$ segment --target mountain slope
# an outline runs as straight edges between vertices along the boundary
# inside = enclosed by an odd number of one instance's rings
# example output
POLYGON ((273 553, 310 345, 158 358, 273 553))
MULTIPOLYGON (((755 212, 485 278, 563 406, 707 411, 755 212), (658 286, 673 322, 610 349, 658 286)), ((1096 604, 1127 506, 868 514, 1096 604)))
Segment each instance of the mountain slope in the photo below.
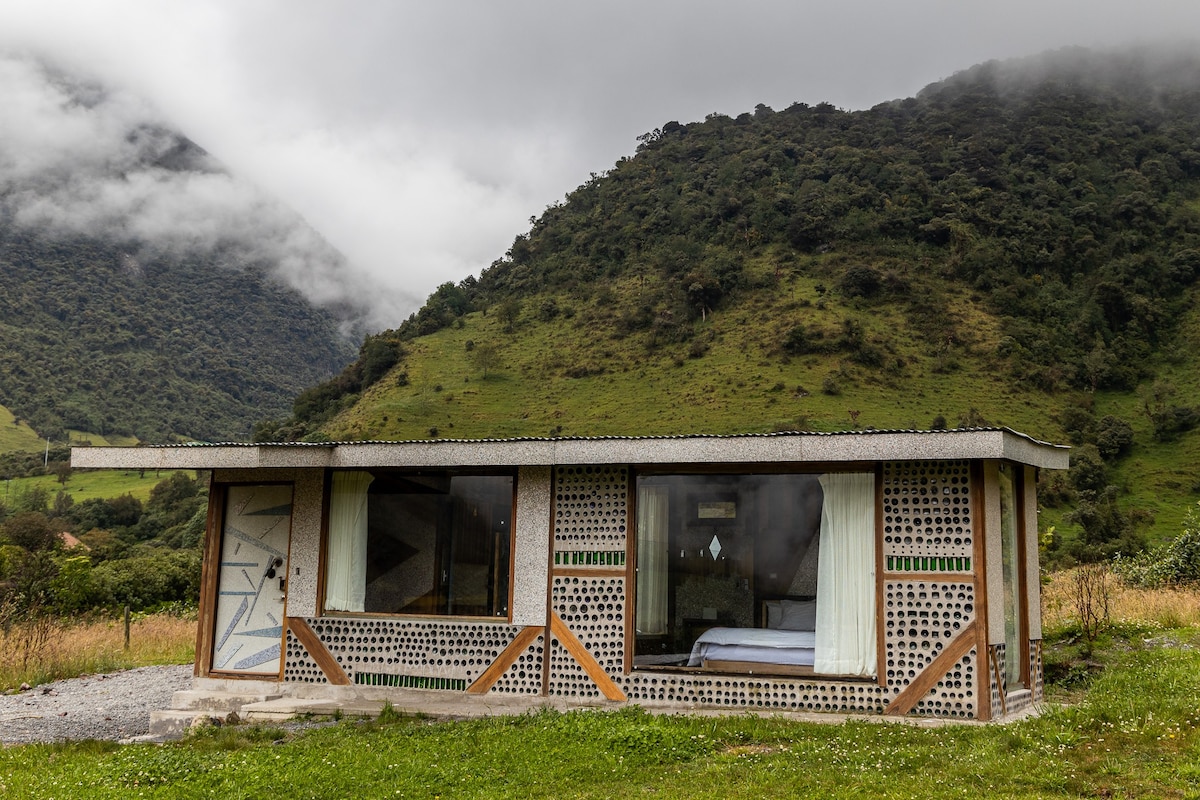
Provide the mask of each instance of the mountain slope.
POLYGON ((1200 60, 1190 54, 1064 51, 1036 59, 981 65, 928 88, 918 96, 852 114, 823 104, 666 125, 641 137, 637 153, 591 179, 546 212, 478 277, 440 287, 407 323, 368 342, 391 372, 358 363, 338 379, 302 393, 287 424, 260 428, 259 438, 320 438, 636 434, 999 424, 1077 446, 1078 469, 1046 486, 1047 519, 1071 533, 1081 557, 1137 546, 1140 534, 1169 535, 1200 492, 1191 464, 1200 453, 1200 374, 1195 303, 1200 266, 1200 60))
POLYGON ((335 271, 341 258, 297 217, 228 173, 198 146, 167 126, 136 99, 27 58, 0 57, 0 85, 8 95, 7 122, 0 124, 0 286, 0 403, 44 437, 62 440, 66 429, 135 436, 144 440, 245 438, 256 419, 286 410, 297 391, 338 371, 355 352, 342 330, 353 309, 319 309, 284 282, 284 272, 293 261, 319 261, 335 271))

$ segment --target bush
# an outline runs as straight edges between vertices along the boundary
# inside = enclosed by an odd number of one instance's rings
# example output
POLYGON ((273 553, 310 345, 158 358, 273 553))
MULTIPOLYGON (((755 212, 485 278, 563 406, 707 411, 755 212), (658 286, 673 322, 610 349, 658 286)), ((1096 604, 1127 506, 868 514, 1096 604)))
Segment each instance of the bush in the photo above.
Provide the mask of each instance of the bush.
POLYGON ((124 559, 102 562, 91 571, 97 595, 92 605, 118 608, 126 605, 137 611, 180 600, 194 602, 198 600, 201 568, 201 550, 157 551, 124 559))
POLYGON ((1078 491, 1085 491, 1102 492, 1108 484, 1107 471, 1106 467, 1097 448, 1085 444, 1073 454, 1072 462, 1068 472, 1069 479, 1073 487, 1078 491))
POLYGON ((1114 571, 1129 584, 1144 588, 1200 585, 1200 519, 1194 510, 1188 516, 1180 536, 1151 551, 1141 553, 1131 558, 1118 557, 1115 561, 1114 571))
POLYGON ((1110 461, 1128 454, 1133 445, 1134 437, 1132 427, 1127 421, 1112 415, 1107 415, 1098 422, 1097 429, 1096 445, 1100 455, 1105 461, 1110 461))
POLYGON ((856 265, 849 268, 838 282, 838 288, 843 295, 849 298, 858 297, 869 298, 873 297, 880 292, 883 282, 881 275, 873 267, 862 265, 856 265))

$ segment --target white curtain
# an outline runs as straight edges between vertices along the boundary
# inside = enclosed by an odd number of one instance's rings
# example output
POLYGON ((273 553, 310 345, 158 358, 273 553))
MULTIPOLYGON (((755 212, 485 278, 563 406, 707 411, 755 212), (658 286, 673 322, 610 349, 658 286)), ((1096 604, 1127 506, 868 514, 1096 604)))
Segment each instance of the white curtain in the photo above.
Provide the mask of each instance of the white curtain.
POLYGON ((664 486, 644 486, 639 488, 638 498, 637 559, 637 586, 635 620, 636 631, 640 634, 665 635, 667 624, 668 586, 668 518, 669 509, 668 488, 664 486))
POLYGON ((367 536, 368 531, 367 490, 374 477, 368 472, 352 471, 333 473, 329 518, 325 606, 326 610, 351 611, 363 611, 365 606, 367 536))
POLYGON ((875 519, 874 475, 870 473, 822 474, 820 481, 824 494, 820 535, 820 552, 818 566, 818 592, 814 671, 822 674, 872 676, 877 674, 876 636, 875 519))

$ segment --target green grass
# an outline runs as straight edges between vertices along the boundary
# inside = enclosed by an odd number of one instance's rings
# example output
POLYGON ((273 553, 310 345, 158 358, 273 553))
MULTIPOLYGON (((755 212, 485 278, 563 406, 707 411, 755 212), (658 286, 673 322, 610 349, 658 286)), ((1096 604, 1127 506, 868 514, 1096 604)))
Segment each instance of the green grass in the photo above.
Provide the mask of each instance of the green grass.
POLYGON ((44 442, 35 431, 22 421, 18 423, 9 409, 0 404, 0 453, 15 451, 34 451, 39 450, 44 446, 44 442))
POLYGON ((171 475, 171 471, 105 470, 73 471, 65 485, 59 483, 56 477, 52 475, 13 479, 0 488, 0 499, 17 497, 37 487, 43 487, 52 501, 61 488, 77 502, 95 498, 111 498, 129 494, 145 502, 154 486, 171 475))
MULTIPOLYGON (((972 408, 984 409, 988 422, 1038 434, 1048 426, 1051 403, 1045 398, 1017 395, 994 370, 949 368, 935 346, 921 340, 894 308, 849 309, 817 292, 815 278, 796 276, 786 280, 780 290, 753 292, 740 304, 697 323, 693 341, 649 346, 643 333, 620 337, 613 315, 636 303, 639 289, 635 279, 614 283, 615 303, 556 296, 559 307, 575 309, 574 316, 536 324, 527 316, 514 333, 505 333, 496 314, 470 313, 461 326, 413 341, 403 367, 410 384, 400 388, 390 376, 368 391, 357 406, 328 427, 331 438, 426 438, 433 427, 443 437, 549 436, 759 432, 793 426, 825 431, 858 428, 926 428, 939 413, 953 425, 972 408), (779 345, 794 324, 820 328, 832 339, 848 315, 862 321, 865 338, 891 349, 880 368, 867 368, 843 358, 815 355, 786 358, 779 345), (471 362, 467 341, 497 343, 504 366, 486 377, 471 362), (823 388, 831 375, 841 392, 828 394, 823 388), (570 378, 581 367, 593 374, 570 378)), ((962 321, 963 337, 983 343, 998 336, 964 297, 950 297, 946 303, 962 321)))
POLYGON ((951 725, 935 728, 861 721, 839 724, 795 722, 772 717, 652 716, 634 708, 611 712, 543 713, 460 722, 436 722, 408 717, 366 723, 347 721, 293 735, 276 728, 218 728, 165 747, 87 743, 13 747, 0 751, 0 791, 8 798, 77 797, 288 797, 607 798, 612 797, 717 798, 1200 797, 1200 654, 1194 632, 1183 646, 1132 649, 1119 655, 1074 706, 1048 708, 1042 716, 1007 725, 951 725))
MULTIPOLYGON (((47 442, 23 421, 17 421, 11 411, 4 406, 0 406, 0 453, 17 452, 42 452, 47 442)), ((132 446, 137 444, 137 438, 126 436, 106 436, 73 429, 67 431, 69 445, 86 444, 100 446, 132 446)), ((62 442, 51 442, 56 445, 62 442)))

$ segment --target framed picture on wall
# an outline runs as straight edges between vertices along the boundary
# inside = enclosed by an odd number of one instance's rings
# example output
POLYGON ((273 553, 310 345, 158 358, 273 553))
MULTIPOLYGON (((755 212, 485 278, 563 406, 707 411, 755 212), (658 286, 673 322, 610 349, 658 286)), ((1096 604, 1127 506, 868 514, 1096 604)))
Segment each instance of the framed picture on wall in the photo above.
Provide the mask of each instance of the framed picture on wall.
POLYGON ((696 524, 708 525, 717 524, 732 524, 737 521, 738 513, 737 493, 702 493, 689 496, 689 522, 696 524))

